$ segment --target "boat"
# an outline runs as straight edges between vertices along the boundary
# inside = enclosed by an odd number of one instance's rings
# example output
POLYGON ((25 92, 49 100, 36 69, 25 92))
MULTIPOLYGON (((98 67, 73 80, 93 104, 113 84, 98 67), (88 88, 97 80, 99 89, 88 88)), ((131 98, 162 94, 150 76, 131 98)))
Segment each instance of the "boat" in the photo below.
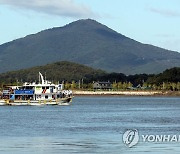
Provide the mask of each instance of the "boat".
POLYGON ((45 80, 43 76, 39 71, 39 83, 30 83, 26 82, 21 86, 7 86, 5 90, 2 91, 0 102, 0 106, 8 105, 13 106, 26 106, 28 105, 33 106, 52 105, 70 105, 72 101, 73 96, 71 90, 64 90, 64 85, 62 84, 53 84, 52 82, 45 80))

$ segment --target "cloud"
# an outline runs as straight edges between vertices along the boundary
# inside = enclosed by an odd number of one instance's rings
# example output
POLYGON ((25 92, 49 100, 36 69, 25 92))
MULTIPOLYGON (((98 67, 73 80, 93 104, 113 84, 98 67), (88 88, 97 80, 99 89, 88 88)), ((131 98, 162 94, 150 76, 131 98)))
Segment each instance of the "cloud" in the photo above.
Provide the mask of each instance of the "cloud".
POLYGON ((37 12, 41 12, 52 15, 65 16, 65 17, 82 18, 88 18, 95 17, 98 15, 92 11, 89 7, 83 4, 78 4, 73 1, 75 0, 0 0, 0 4, 2 4, 15 7, 32 10, 37 12))
POLYGON ((150 11, 154 13, 155 13, 168 17, 180 17, 180 12, 170 10, 164 9, 150 8, 150 11))

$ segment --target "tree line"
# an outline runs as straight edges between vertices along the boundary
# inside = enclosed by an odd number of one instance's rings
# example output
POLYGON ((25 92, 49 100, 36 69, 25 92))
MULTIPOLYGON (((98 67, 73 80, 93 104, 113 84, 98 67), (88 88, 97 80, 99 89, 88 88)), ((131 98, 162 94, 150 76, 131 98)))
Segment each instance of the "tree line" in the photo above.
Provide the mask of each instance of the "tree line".
POLYGON ((93 82, 96 81, 108 81, 112 83, 112 89, 115 90, 165 90, 180 91, 180 68, 176 67, 174 68, 165 70, 164 72, 156 75, 154 74, 141 74, 131 75, 127 76, 121 73, 112 73, 95 76, 92 78, 88 78, 88 80, 86 80, 86 78, 85 77, 82 84, 81 80, 77 81, 67 82, 65 84, 65 88, 70 89, 93 89, 93 82))
POLYGON ((5 85, 21 85, 25 82, 38 82, 38 75, 40 71, 44 76, 46 73, 46 79, 47 79, 55 83, 64 83, 66 89, 93 89, 93 82, 100 81, 107 81, 111 82, 113 90, 121 90, 130 89, 136 90, 140 89, 164 90, 180 91, 180 68, 178 67, 168 69, 163 72, 159 74, 145 74, 127 75, 120 73, 108 73, 104 71, 95 69, 82 65, 70 62, 55 62, 57 63, 49 64, 44 66, 40 66, 22 70, 9 72, 0 74, 0 86, 2 87, 5 85))

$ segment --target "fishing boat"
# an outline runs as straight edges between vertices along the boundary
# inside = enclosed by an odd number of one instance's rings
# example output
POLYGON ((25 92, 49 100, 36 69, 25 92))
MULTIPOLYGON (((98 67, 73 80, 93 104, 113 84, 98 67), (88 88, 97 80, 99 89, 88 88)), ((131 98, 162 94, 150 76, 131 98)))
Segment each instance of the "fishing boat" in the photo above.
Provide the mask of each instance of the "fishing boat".
POLYGON ((43 76, 39 71, 39 83, 29 83, 25 82, 22 86, 7 86, 5 90, 4 89, 1 95, 0 104, 1 105, 21 106, 31 105, 31 106, 50 105, 70 105, 72 101, 73 96, 71 90, 63 90, 64 87, 63 84, 53 84, 52 82, 45 80, 43 76))

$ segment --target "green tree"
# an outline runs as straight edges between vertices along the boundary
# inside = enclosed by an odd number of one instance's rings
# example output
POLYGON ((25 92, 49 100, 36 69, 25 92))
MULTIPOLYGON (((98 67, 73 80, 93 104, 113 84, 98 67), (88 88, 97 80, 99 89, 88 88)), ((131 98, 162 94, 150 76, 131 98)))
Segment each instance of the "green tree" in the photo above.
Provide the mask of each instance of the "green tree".
POLYGON ((123 89, 123 85, 122 82, 118 82, 118 90, 119 90, 123 89))
POLYGON ((65 89, 70 89, 71 88, 71 84, 68 82, 66 82, 64 86, 65 89))
POLYGON ((171 83, 172 90, 175 91, 177 87, 176 83, 171 83))
POLYGON ((144 82, 143 84, 143 88, 144 86, 145 88, 149 86, 148 85, 147 82, 144 82))
POLYGON ((153 90, 158 90, 158 86, 155 84, 152 85, 153 90))
POLYGON ((93 84, 92 83, 88 83, 87 85, 87 89, 90 90, 94 89, 93 88, 93 84))
POLYGON ((180 82, 178 82, 177 85, 177 90, 180 91, 180 82))
POLYGON ((123 88, 125 91, 128 87, 128 83, 127 82, 123 82, 123 88))
POLYGON ((75 81, 72 81, 71 86, 72 91, 73 90, 77 88, 77 85, 75 81))
POLYGON ((118 83, 117 82, 113 82, 112 87, 113 90, 117 90, 118 88, 118 83))
POLYGON ((132 88, 133 84, 130 82, 128 82, 128 88, 132 88))
POLYGON ((168 83, 164 82, 163 81, 162 90, 167 90, 168 88, 168 83))

